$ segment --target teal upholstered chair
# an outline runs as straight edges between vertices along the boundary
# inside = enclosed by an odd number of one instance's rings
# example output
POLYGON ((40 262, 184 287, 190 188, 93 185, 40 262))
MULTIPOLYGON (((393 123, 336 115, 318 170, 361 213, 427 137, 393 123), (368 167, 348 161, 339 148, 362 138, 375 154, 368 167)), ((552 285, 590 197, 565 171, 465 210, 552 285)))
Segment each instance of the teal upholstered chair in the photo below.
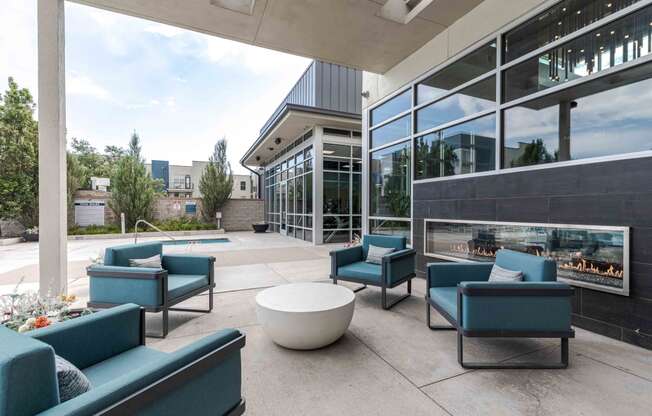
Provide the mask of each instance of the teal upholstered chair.
POLYGON ((365 289, 368 285, 381 287, 382 308, 388 309, 411 295, 411 280, 415 275, 415 250, 406 248, 406 238, 398 236, 374 235, 365 235, 361 246, 357 246, 331 251, 331 272, 330 277, 335 285, 340 280, 354 282, 364 285, 354 291, 356 292, 365 289), (393 252, 383 257, 381 265, 365 262, 370 245, 387 248, 394 248, 393 252), (388 305, 386 289, 398 286, 407 282, 407 293, 388 305))
POLYGON ((245 343, 245 335, 234 329, 221 330, 173 353, 161 352, 145 347, 144 310, 135 304, 116 307, 23 334, 16 333, 0 325, 0 415, 13 416, 158 415, 238 415, 244 412, 244 401, 241 395, 241 349, 245 343), (69 361, 87 376, 92 385, 90 390, 65 402, 60 402, 55 365, 55 353, 69 361))
MULTIPOLYGON (((86 270, 90 280, 90 298, 88 305, 93 308, 105 308, 127 303, 134 303, 144 307, 149 312, 162 312, 162 338, 168 334, 168 311, 209 312, 213 309, 214 267, 215 258, 210 256, 192 255, 162 255, 162 244, 158 242, 116 246, 105 249, 104 265, 92 265, 86 270), (209 292, 208 300, 209 306, 207 310, 198 309, 174 308, 172 306, 206 291, 209 292), (147 258, 161 254, 162 268, 129 267, 129 260, 147 258)), ((157 334, 148 334, 148 336, 160 336, 157 334)))
POLYGON ((464 368, 566 368, 568 364, 568 339, 574 337, 574 331, 571 326, 571 298, 574 290, 568 285, 556 281, 556 264, 553 260, 518 252, 503 249, 498 251, 495 264, 505 269, 523 271, 523 282, 488 282, 493 263, 428 263, 426 305, 428 326, 432 329, 455 329, 458 333, 458 361, 464 368), (552 364, 525 363, 513 364, 485 363, 465 363, 463 357, 463 337, 500 337, 561 338, 561 362, 552 364), (430 307, 437 310, 452 326, 435 326, 431 324, 430 307))

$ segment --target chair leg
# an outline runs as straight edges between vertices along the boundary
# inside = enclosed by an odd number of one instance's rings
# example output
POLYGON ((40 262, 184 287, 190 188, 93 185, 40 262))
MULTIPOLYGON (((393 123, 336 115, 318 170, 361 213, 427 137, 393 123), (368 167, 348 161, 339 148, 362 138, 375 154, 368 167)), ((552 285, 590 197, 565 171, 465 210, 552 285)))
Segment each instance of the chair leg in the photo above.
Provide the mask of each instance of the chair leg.
POLYGON ((569 359, 568 338, 561 338, 561 353, 560 362, 556 363, 523 362, 513 363, 495 362, 497 363, 465 363, 463 359, 463 335, 458 331, 458 361, 461 366, 466 369, 564 369, 568 367, 569 359))
POLYGON ((337 279, 331 279, 333 280, 333 284, 336 285, 338 284, 337 281, 338 283, 337 279))
POLYGON ((411 295, 411 278, 407 282, 407 294, 403 295, 396 299, 392 302, 388 304, 387 299, 386 287, 382 285, 381 289, 382 307, 386 310, 390 309, 397 304, 402 301, 410 297, 411 295))
POLYGON ((426 308, 427 326, 432 330, 453 330, 457 329, 453 326, 445 325, 432 325, 431 322, 431 306, 428 301, 428 297, 426 295, 426 308))
POLYGON ((180 308, 174 307, 169 308, 170 311, 193 312, 191 313, 209 313, 212 311, 213 307, 213 296, 214 290, 211 286, 211 288, 209 288, 209 308, 207 309, 185 308, 180 308))

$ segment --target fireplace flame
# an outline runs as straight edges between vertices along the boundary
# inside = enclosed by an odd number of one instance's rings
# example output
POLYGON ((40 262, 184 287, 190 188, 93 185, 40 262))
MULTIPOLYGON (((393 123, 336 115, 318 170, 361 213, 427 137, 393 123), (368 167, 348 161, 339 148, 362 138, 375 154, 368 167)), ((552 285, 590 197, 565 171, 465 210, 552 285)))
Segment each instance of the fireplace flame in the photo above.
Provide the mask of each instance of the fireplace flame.
MULTIPOLYGON (((581 257, 581 253, 575 253, 576 257, 575 260, 562 262, 557 259, 560 269, 615 278, 624 279, 624 270, 616 267, 612 263, 608 266, 601 267, 584 258, 581 257)), ((495 258, 498 250, 505 247, 494 248, 480 247, 470 250, 467 243, 451 244, 451 251, 453 252, 481 257, 488 257, 495 258)), ((537 249, 533 254, 540 257, 545 254, 537 249)))

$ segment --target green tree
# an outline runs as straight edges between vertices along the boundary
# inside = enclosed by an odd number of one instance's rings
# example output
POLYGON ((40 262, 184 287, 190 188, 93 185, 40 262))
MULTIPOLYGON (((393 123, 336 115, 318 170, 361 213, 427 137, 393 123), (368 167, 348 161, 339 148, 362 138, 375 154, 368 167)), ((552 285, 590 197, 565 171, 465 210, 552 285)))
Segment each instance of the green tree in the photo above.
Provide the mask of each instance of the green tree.
POLYGON ((227 157, 227 144, 226 139, 222 138, 215 145, 213 154, 205 168, 199 183, 199 189, 202 196, 202 215, 206 221, 211 222, 215 220, 215 214, 220 211, 231 195, 233 186, 233 177, 231 167, 227 157))
POLYGON ((17 83, 10 77, 8 81, 8 88, 4 95, 0 93, 0 218, 17 220, 27 227, 38 225, 38 125, 33 116, 35 105, 28 89, 18 87, 17 83))
POLYGON ((127 227, 133 227, 138 219, 143 219, 149 221, 153 220, 153 211, 156 198, 163 188, 160 181, 154 180, 146 170, 144 162, 140 154, 140 144, 138 136, 135 132, 130 141, 130 150, 123 156, 119 160, 111 179, 112 198, 109 202, 109 206, 114 212, 117 218, 124 212, 127 227))
POLYGON ((556 157, 549 153, 542 139, 537 139, 524 146, 523 152, 519 157, 512 161, 511 165, 512 167, 519 166, 525 166, 543 163, 547 163, 555 161, 556 157))
POLYGON ((91 146, 87 140, 82 139, 72 138, 70 146, 71 150, 71 154, 75 155, 76 161, 80 166, 75 173, 85 175, 79 178, 79 189, 90 189, 91 183, 91 177, 110 177, 114 168, 116 161, 111 159, 107 155, 99 153, 95 147, 91 146))
POLYGON ((84 186, 84 182, 89 175, 86 167, 81 163, 78 155, 71 152, 67 152, 67 195, 68 217, 68 227, 70 228, 75 225, 74 214, 74 197, 76 192, 84 186))

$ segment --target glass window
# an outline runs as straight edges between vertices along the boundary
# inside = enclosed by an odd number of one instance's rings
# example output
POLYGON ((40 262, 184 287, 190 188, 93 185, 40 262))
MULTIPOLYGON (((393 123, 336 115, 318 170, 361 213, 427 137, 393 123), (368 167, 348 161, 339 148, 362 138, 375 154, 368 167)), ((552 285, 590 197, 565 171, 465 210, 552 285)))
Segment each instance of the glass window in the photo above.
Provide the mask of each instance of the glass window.
POLYGON ((342 173, 324 172, 323 201, 323 210, 324 214, 349 214, 350 198, 349 192, 350 186, 350 174, 346 173, 342 173))
POLYGON ((552 50, 507 69, 504 73, 504 96, 506 102, 540 91, 578 79, 639 58, 652 52, 651 34, 652 10, 651 6, 569 42, 558 48, 552 50))
POLYGON ((305 158, 306 159, 312 158, 313 156, 313 148, 314 147, 310 146, 306 148, 304 152, 305 158))
POLYGON ((327 156, 345 157, 348 158, 351 156, 351 146, 345 145, 327 143, 323 143, 323 154, 327 156))
POLYGON ((305 192, 305 208, 306 206, 305 213, 308 214, 313 214, 313 183, 312 179, 313 175, 312 173, 308 173, 304 176, 305 178, 304 184, 305 192))
POLYGON ((410 142, 405 142, 372 153, 370 171, 370 216, 398 217, 410 217, 411 200, 410 159, 410 142))
POLYGON ((352 177, 352 214, 361 214, 361 201, 362 197, 361 190, 361 174, 353 174, 352 177))
POLYGON ((347 229, 351 227, 350 216, 344 216, 324 215, 323 220, 323 229, 347 229))
POLYGON ((417 138, 415 142, 415 180, 494 170, 495 166, 495 146, 496 118, 494 113, 486 116, 417 138))
POLYGON ((652 90, 652 64, 646 64, 609 77, 595 80, 572 89, 538 99, 504 111, 504 140, 503 159, 505 168, 643 151, 652 149, 652 111, 647 92, 652 90))
POLYGON ((411 108, 411 90, 409 89, 404 92, 373 109, 370 114, 370 125, 373 126, 399 114, 411 108))
POLYGON ((295 181, 291 179, 287 181, 287 212, 290 213, 294 213, 295 201, 295 194, 294 189, 295 189, 294 185, 295 181))
POLYGON ((362 150, 360 146, 352 146, 352 157, 354 158, 361 159, 362 157, 362 150))
POLYGON ((341 243, 350 242, 350 231, 323 231, 323 243, 341 243))
POLYGON ((417 111, 416 117, 417 131, 419 132, 433 128, 439 125, 483 111, 495 108, 495 104, 496 80, 494 76, 470 86, 455 94, 434 103, 417 111))
POLYGON ((371 234, 390 235, 405 236, 409 245, 411 243, 411 225, 410 221, 383 220, 381 219, 369 219, 369 230, 371 234))
POLYGON ((431 101, 446 94, 446 92, 478 77, 496 68, 496 44, 493 42, 478 49, 450 65, 439 71, 417 85, 417 104, 420 104, 431 101))
POLYGON ((503 43, 505 62, 509 62, 517 58, 567 35, 571 34, 613 13, 640 1, 638 0, 622 0, 618 1, 596 0, 565 0, 558 3, 521 25, 505 34, 503 43))
POLYGON ((399 139, 407 137, 410 135, 411 125, 411 115, 406 115, 406 116, 387 124, 374 130, 370 131, 370 147, 373 148, 387 144, 399 139))
POLYGON ((246 191, 246 181, 240 181, 240 190, 242 191, 246 191))
POLYGON ((304 181, 304 177, 298 177, 295 179, 296 183, 296 190, 295 188, 296 196, 296 213, 301 214, 304 212, 304 199, 303 194, 304 184, 303 186, 304 181))

